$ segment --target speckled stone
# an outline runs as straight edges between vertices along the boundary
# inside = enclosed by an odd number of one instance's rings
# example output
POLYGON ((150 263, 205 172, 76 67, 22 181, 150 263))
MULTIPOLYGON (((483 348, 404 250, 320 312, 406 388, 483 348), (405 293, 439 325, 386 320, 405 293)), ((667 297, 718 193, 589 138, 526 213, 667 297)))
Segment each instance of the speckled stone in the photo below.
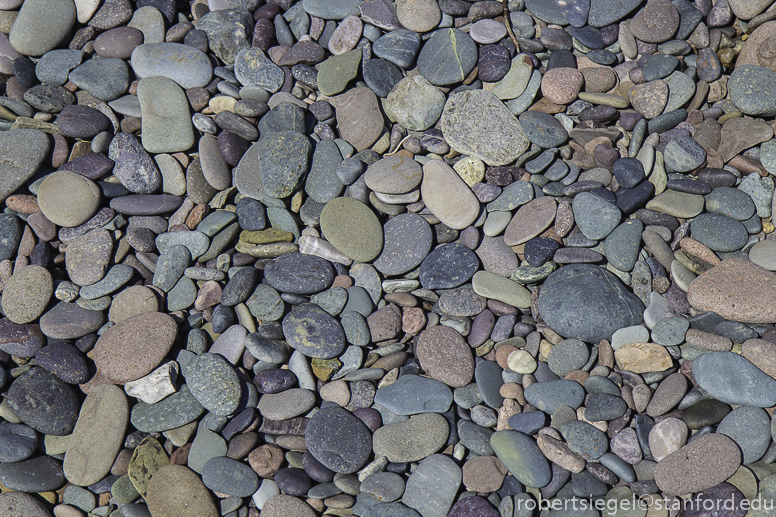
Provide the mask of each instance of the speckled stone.
POLYGON ((146 375, 159 365, 171 348, 177 335, 177 323, 168 315, 156 312, 146 312, 126 319, 107 330, 96 343, 94 351, 94 360, 99 370, 105 375, 118 382, 126 382, 138 379, 146 375))

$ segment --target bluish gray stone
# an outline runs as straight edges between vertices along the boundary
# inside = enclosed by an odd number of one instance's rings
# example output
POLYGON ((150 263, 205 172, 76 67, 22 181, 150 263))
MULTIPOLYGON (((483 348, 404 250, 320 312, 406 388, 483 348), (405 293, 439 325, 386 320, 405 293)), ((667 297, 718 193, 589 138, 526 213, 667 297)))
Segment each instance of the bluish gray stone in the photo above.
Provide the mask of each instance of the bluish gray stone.
POLYGON ((439 86, 446 86, 463 81, 476 65, 478 56, 476 43, 465 33, 457 29, 444 28, 437 31, 428 39, 421 50, 417 61, 418 71, 432 84, 439 86), (459 66, 443 66, 448 62, 455 62, 459 66))
POLYGON ((227 416, 235 412, 238 407, 242 392, 241 384, 234 369, 221 355, 207 353, 198 356, 187 366, 185 373, 186 382, 194 398, 206 409, 220 416, 227 416))
POLYGON ((574 337, 589 343, 597 343, 603 339, 610 339, 612 334, 620 328, 641 324, 645 307, 639 298, 628 290, 614 275, 597 266, 586 264, 569 264, 550 274, 545 281, 540 292, 538 303, 539 312, 546 323, 563 337, 574 337))
POLYGON ((138 78, 161 76, 171 79, 185 89, 207 86, 212 77, 212 64, 205 53, 191 46, 178 43, 151 43, 137 46, 131 56, 131 65, 138 78))
POLYGON ((710 396, 724 403, 766 408, 776 405, 776 380, 765 374, 747 359, 740 355, 730 352, 711 352, 697 357, 692 364, 692 373, 699 387, 707 391, 710 396))
POLYGON ((742 451, 742 464, 749 464, 759 460, 765 453, 771 441, 771 419, 766 411, 757 407, 741 406, 729 413, 718 425, 716 432, 728 436, 738 444, 742 451))
POLYGON ((528 487, 535 488, 542 488, 551 482, 552 472, 549 463, 539 448, 534 439, 516 431, 507 430, 496 432, 491 438, 491 445, 495 453, 507 469, 522 483, 528 487))
POLYGON ((582 192, 575 196, 572 205, 575 220, 585 237, 594 240, 605 239, 618 225, 622 216, 621 212, 615 205, 592 193, 588 192, 582 192))
POLYGON ((582 405, 585 395, 584 388, 576 382, 564 379, 560 379, 550 381, 534 383, 526 388, 524 394, 528 402, 535 407, 548 414, 553 414, 560 406, 567 406, 575 409, 582 405))
POLYGON ((111 101, 126 93, 129 87, 129 70, 125 61, 118 58, 110 58, 94 57, 74 69, 69 76, 69 80, 79 88, 86 91, 98 99, 105 102, 111 101))
POLYGON ((453 394, 447 385, 434 379, 406 374, 393 383, 377 390, 374 399, 375 403, 381 405, 396 415, 413 415, 427 412, 444 413, 449 409, 453 399, 453 394))

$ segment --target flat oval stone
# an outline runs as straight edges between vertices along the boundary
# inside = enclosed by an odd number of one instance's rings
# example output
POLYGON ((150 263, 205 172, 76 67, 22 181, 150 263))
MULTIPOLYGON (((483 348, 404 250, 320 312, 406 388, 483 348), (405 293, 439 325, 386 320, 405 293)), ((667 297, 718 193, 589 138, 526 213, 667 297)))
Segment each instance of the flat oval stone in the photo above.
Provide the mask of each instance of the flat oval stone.
POLYGON ((112 129, 111 121, 106 116, 96 109, 86 106, 76 105, 72 105, 63 109, 57 117, 57 124, 62 132, 68 137, 75 138, 91 139, 101 132, 108 131, 112 129))
POLYGON ((24 492, 38 492, 53 491, 59 489, 65 482, 61 463, 55 459, 48 456, 41 456, 36 458, 14 463, 6 463, 0 464, 0 482, 9 489, 24 492))
POLYGON ((384 243, 381 254, 373 263, 374 267, 384 275, 399 275, 404 274, 414 269, 426 258, 432 245, 433 237, 431 228, 424 218, 416 214, 408 212, 391 218, 383 225, 384 243))
POLYGON ((110 207, 117 212, 126 215, 158 215, 172 212, 181 206, 183 199, 177 196, 164 194, 162 195, 130 195, 118 197, 111 200, 110 207))
POLYGON ((58 0, 51 2, 44 0, 34 0, 23 4, 14 22, 8 37, 10 44, 16 52, 29 56, 40 56, 56 47, 69 33, 76 19, 76 6, 71 0, 58 0))
POLYGON ((45 268, 35 265, 29 265, 18 270, 6 281, 3 289, 2 304, 3 313, 13 322, 19 324, 29 323, 35 320, 43 313, 51 298, 53 290, 53 283, 51 275, 45 268))
POLYGON ((102 57, 130 59, 134 49, 143 44, 144 36, 141 31, 133 27, 117 27, 100 34, 95 40, 95 53, 102 57))
POLYGON ((160 76, 153 76, 141 80, 138 85, 137 96, 140 105, 142 129, 142 146, 151 153, 172 153, 186 151, 194 145, 194 136, 193 127, 189 111, 188 101, 184 92, 172 79, 160 76))
POLYGON ((724 215, 735 219, 739 221, 745 221, 754 215, 756 211, 756 205, 748 193, 742 190, 722 186, 715 188, 708 194, 704 197, 706 204, 706 210, 711 213, 724 215))
POLYGON ((587 460, 592 460, 597 459, 607 452, 608 446, 608 439, 605 433, 587 422, 574 420, 562 424, 560 430, 570 449, 577 454, 587 460))
POLYGON ((70 171, 60 170, 47 177, 41 184, 38 191, 38 201, 42 212, 51 222, 64 227, 73 227, 81 225, 90 219, 98 210, 101 197, 100 190, 95 183, 79 174, 70 171))
POLYGON ((372 438, 369 430, 363 422, 346 410, 339 408, 321 409, 311 417, 305 431, 305 443, 309 451, 315 459, 328 468, 342 474, 349 474, 357 471, 366 463, 372 451, 372 438))
POLYGON ((302 304, 283 318, 283 332, 290 346, 299 351, 308 357, 322 359, 330 359, 338 356, 344 349, 346 340, 344 331, 341 324, 333 317, 317 305, 313 304, 302 304))
POLYGON ((332 200, 325 205, 320 216, 320 222, 322 233, 333 246, 356 262, 369 262, 376 258, 382 250, 383 244, 383 232, 379 221, 373 211, 360 201, 349 197, 340 197, 332 200))
POLYGON ((297 388, 293 388, 284 391, 279 394, 266 394, 261 397, 258 408, 263 417, 272 420, 288 420, 307 413, 315 405, 315 393, 309 390, 297 388))
POLYGON ((38 443, 38 438, 35 430, 23 424, 15 424, 4 422, 0 424, 0 457, 4 463, 23 461, 31 457, 35 451, 38 443))
POLYGON ((78 397, 69 386, 57 377, 41 368, 34 367, 15 379, 8 390, 6 398, 12 410, 25 424, 46 435, 62 436, 70 434, 75 426, 78 416, 79 404, 78 397))
POLYGON ((154 404, 139 402, 132 408, 130 419, 133 426, 143 432, 160 432, 181 427, 196 420, 204 413, 205 409, 190 392, 187 385, 183 385, 177 392, 154 404))
POLYGON ((471 380, 474 373, 474 363, 470 349, 461 335, 452 328, 443 326, 437 326, 426 330, 420 334, 416 348, 416 355, 422 368, 433 378, 443 382, 452 387, 461 387, 467 385, 471 380))
POLYGON ((209 83, 212 76, 212 67, 208 58, 203 52, 191 46, 178 43, 147 43, 137 47, 132 53, 130 62, 135 73, 139 79, 156 76, 162 76, 173 80, 185 89, 205 86, 209 83))
POLYGON ((447 289, 457 287, 470 280, 474 275, 479 267, 479 260, 476 254, 468 248, 460 244, 454 243, 448 243, 440 246, 431 252, 421 263, 419 280, 425 289, 447 289))
POLYGON ((477 63, 477 45, 468 34, 456 29, 446 28, 435 31, 423 46, 418 57, 418 70, 430 83, 439 86, 444 86, 463 81, 477 63), (438 63, 453 62, 458 63, 459 67, 440 67, 438 63))
POLYGON ((552 472, 549 463, 533 439, 517 431, 508 430, 495 432, 492 436, 490 441, 494 452, 515 478, 528 487, 535 488, 541 488, 549 484, 552 477, 552 472))
POLYGON ((400 376, 397 381, 376 391, 374 399, 375 403, 380 405, 397 415, 412 415, 424 413, 445 413, 449 409, 453 399, 453 393, 445 384, 437 380, 410 374, 400 376))
POLYGON ((68 247, 66 251, 65 264, 71 280, 81 286, 87 286, 96 283, 105 276, 113 247, 112 239, 109 232, 101 228, 97 228, 82 236, 75 239, 68 243, 68 247))
POLYGON ((360 152, 370 147, 379 139, 383 132, 383 115, 380 109, 378 99, 374 92, 368 88, 358 87, 343 94, 337 99, 336 108, 336 118, 340 136, 360 152))
POLYGON ((627 291, 615 276, 599 267, 587 264, 570 264, 550 274, 545 281, 539 296, 539 311, 546 323, 554 330, 564 337, 574 337, 587 342, 596 343, 603 339, 610 339, 612 334, 620 328, 641 324, 644 306, 637 296, 627 291))
POLYGON ((660 461, 655 469, 655 480, 658 486, 666 495, 682 495, 702 491, 718 484, 732 476, 741 464, 741 453, 734 441, 724 435, 713 433, 698 438, 683 447, 660 461))
POLYGON ((202 480, 206 487, 214 491, 236 497, 247 497, 252 495, 257 491, 259 484, 259 480, 258 476, 252 468, 244 463, 228 457, 223 456, 213 458, 207 462, 203 468, 202 475, 202 480))
POLYGON ((207 353, 199 356, 188 364, 186 374, 186 380, 192 395, 205 409, 219 416, 226 416, 232 414, 238 407, 242 392, 242 386, 232 366, 221 356, 217 354, 207 353))
POLYGON ((697 216, 691 223, 691 229, 692 237, 702 244, 714 251, 721 252, 731 252, 739 250, 746 244, 749 235, 744 225, 731 217, 719 214, 705 213, 697 216))
POLYGON ((128 400, 123 391, 115 385, 108 384, 99 386, 91 390, 84 401, 76 424, 67 446, 63 467, 65 476, 69 482, 81 486, 90 486, 107 476, 123 444, 124 436, 129 418, 128 400))
POLYGON ((212 500, 211 494, 196 473, 182 465, 169 465, 161 468, 155 472, 149 484, 146 496, 149 510, 152 515, 162 517, 218 517, 220 514, 212 500))
POLYGON ((43 315, 39 320, 41 332, 49 338, 66 340, 79 338, 96 331, 105 323, 105 315, 100 311, 85 309, 74 303, 61 302, 43 315))
POLYGON ((115 325, 101 335, 95 346, 93 355, 96 366, 106 376, 119 383, 133 381, 146 375, 159 365, 170 350, 177 336, 177 325, 172 317, 163 313, 147 312, 126 319, 115 325))
POLYGON ((313 294, 324 290, 331 286, 335 275, 334 269, 328 261, 316 256, 297 253, 289 253, 271 261, 265 268, 264 273, 267 284, 281 292, 296 294, 313 294))
POLYGON ((593 240, 603 239, 610 234, 619 223, 622 216, 620 210, 613 204, 590 192, 583 192, 574 197, 572 204, 575 220, 586 237, 593 240))
POLYGON ((423 180, 421 186, 421 194, 427 208, 442 222, 449 227, 455 229, 463 229, 471 225, 479 215, 480 207, 478 199, 452 167, 440 160, 431 160, 423 166, 423 180))
POLYGON ((535 407, 551 415, 560 407, 567 406, 575 409, 582 405, 584 398, 584 388, 576 382, 563 379, 535 383, 526 388, 524 393, 527 401, 535 407))
POLYGON ((470 90, 449 95, 439 125, 445 139, 452 149, 462 154, 479 159, 491 166, 503 166, 513 162, 529 148, 530 142, 526 136, 519 121, 512 113, 493 93, 482 90, 470 90), (487 125, 478 124, 478 120, 489 120, 487 125))
POLYGON ((759 407, 770 407, 776 403, 776 380, 765 374, 747 359, 731 352, 713 352, 697 357, 693 362, 692 367, 693 375, 699 386, 705 390, 714 398, 724 403, 759 407))
POLYGON ((727 259, 694 279, 690 285, 687 295, 688 303, 702 311, 713 311, 728 320, 746 323, 765 323, 776 322, 776 314, 770 301, 776 299, 776 275, 761 267, 743 259, 727 259))
POLYGON ((530 201, 518 209, 504 232, 504 243, 509 246, 513 246, 525 243, 544 232, 552 223, 555 219, 557 208, 557 204, 553 198, 548 196, 544 196, 530 201))
POLYGON ((386 425, 377 430, 373 437, 373 448, 376 455, 385 456, 390 462, 406 462, 419 461, 436 452, 446 444, 449 436, 449 423, 444 416, 434 413, 422 413, 404 421, 386 425), (414 438, 408 441, 409 436, 414 438))
POLYGON ((403 194, 411 191, 419 185, 423 177, 422 166, 416 161, 403 156, 394 155, 385 157, 368 166, 365 176, 366 185, 374 191, 386 194, 403 194))

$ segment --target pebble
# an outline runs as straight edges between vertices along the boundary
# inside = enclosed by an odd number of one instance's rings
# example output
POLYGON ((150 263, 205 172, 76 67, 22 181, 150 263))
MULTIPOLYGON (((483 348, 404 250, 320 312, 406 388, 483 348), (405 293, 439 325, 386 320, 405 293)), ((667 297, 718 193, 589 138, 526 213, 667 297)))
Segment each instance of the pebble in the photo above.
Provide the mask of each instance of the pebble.
POLYGON ((308 451, 323 465, 332 470, 341 474, 350 474, 361 468, 366 462, 372 450, 372 436, 362 421, 343 409, 331 408, 319 411, 310 419, 305 432, 305 441, 308 451))
POLYGON ((6 399, 14 413, 24 423, 35 430, 48 435, 61 436, 67 435, 72 432, 78 418, 79 403, 76 395, 69 386, 52 374, 41 368, 32 368, 25 373, 15 379, 8 390, 6 399))
POLYGON ((177 326, 172 318, 166 314, 155 312, 146 312, 126 319, 112 327, 102 334, 96 344, 94 351, 95 362, 102 373, 117 382, 126 382, 135 380, 146 375, 156 368, 171 348, 177 336, 177 326), (137 357, 142 354, 142 361, 137 357))
MULTIPOLYGON (((710 499, 770 497, 766 466, 773 378, 770 248, 773 156, 773 30, 765 2, 688 2, 660 0, 528 0, 509 4, 518 52, 504 23, 502 3, 422 0, 344 2, 215 0, 182 6, 166 0, 0 1, 0 72, 9 80, 0 103, 0 190, 7 212, 0 215, 1 417, 19 433, 0 433, 14 457, 2 464, 4 486, 56 490, 69 481, 55 515, 108 514, 107 490, 126 516, 249 514, 248 496, 262 515, 511 515, 539 489, 549 502, 593 496, 609 501, 690 494, 710 499), (33 488, 27 475, 38 460, 51 475, 33 488), (727 441, 695 456, 692 448, 707 439, 727 441), (499 446, 505 432, 521 445, 499 446), (44 381, 22 390, 31 373, 44 381), (136 433, 164 433, 163 442, 136 433)), ((0 495, 18 515, 41 513, 13 492, 0 495)))
POLYGON ((655 481, 661 490, 670 495, 682 495, 705 490, 720 483, 729 477, 737 470, 741 463, 741 454, 733 440, 721 434, 713 433, 698 438, 663 459, 655 469, 655 481), (689 476, 687 469, 692 469, 699 466, 703 467, 703 475, 689 476))
POLYGON ((68 443, 63 466, 64 474, 68 481, 76 485, 83 486, 92 485, 108 474, 122 445, 129 416, 128 399, 120 388, 109 384, 94 388, 87 396, 82 407, 72 435, 68 443))
POLYGON ((772 298, 773 280, 769 271, 747 261, 739 259, 728 259, 694 279, 687 294, 688 303, 701 310, 715 312, 724 318, 745 323, 762 323, 776 321, 776 316, 771 316, 767 308, 754 301, 772 298))
POLYGON ((549 326, 564 337, 573 337, 589 342, 597 342, 603 339, 609 339, 616 329, 641 323, 642 319, 643 305, 636 296, 626 291, 621 283, 611 274, 591 265, 579 264, 571 264, 551 274, 545 282, 539 297, 539 311, 544 317, 549 326), (589 310, 595 306, 594 312, 589 310))
POLYGON ((3 313, 14 323, 23 324, 34 321, 43 313, 51 298, 53 287, 51 275, 45 268, 35 265, 30 265, 22 268, 8 279, 5 283, 3 291, 2 304, 3 313))
POLYGON ((73 172, 64 170, 53 173, 42 182, 38 191, 40 209, 47 219, 59 226, 66 227, 74 227, 79 226, 89 220, 98 210, 101 196, 99 187, 93 181, 73 172), (65 198, 62 197, 65 192, 67 193, 65 198))
POLYGON ((443 223, 452 229, 463 229, 472 224, 479 214, 480 207, 479 202, 474 194, 460 177, 454 169, 440 160, 431 160, 423 166, 423 180, 421 184, 421 194, 428 209, 443 223))
POLYGON ((453 504, 456 495, 462 481, 462 472, 460 467, 448 456, 437 454, 433 454, 422 460, 408 479, 402 501, 405 505, 416 510, 421 515, 445 515, 453 504))

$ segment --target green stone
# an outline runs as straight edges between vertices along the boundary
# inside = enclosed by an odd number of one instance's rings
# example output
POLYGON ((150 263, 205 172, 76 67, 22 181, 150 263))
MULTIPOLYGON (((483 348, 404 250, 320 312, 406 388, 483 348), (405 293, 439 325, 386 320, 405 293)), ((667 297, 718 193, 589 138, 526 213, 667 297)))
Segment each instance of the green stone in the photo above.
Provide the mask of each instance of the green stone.
POLYGON ((670 190, 667 190, 647 203, 646 208, 671 215, 679 218, 688 219, 697 216, 703 210, 705 201, 703 196, 670 190))
POLYGON ((382 227, 377 217, 371 209, 363 203, 349 196, 334 199, 326 204, 320 215, 320 224, 323 235, 332 245, 344 254, 355 261, 364 263, 374 260, 382 252, 383 242, 383 232, 382 227))
POLYGON ((320 66, 317 77, 319 90, 323 95, 330 96, 336 95, 343 92, 348 83, 357 76, 362 57, 362 53, 360 49, 355 49, 340 55, 331 57, 324 61, 320 66))
POLYGON ((523 284, 530 284, 539 282, 548 276, 557 268, 557 264, 551 261, 539 267, 523 266, 516 268, 512 273, 510 278, 514 281, 523 284))
POLYGON ((132 455, 128 468, 127 476, 137 492, 144 497, 145 497, 149 483, 153 474, 162 467, 169 465, 169 458, 164 450, 157 440, 152 437, 146 437, 135 449, 132 455))
POLYGON ((257 231, 241 231, 240 238, 241 241, 253 244, 267 244, 281 242, 293 242, 295 237, 293 233, 287 232, 273 228, 257 231))
POLYGON ((111 495, 118 503, 125 504, 131 503, 138 499, 140 495, 129 478, 129 474, 125 474, 116 480, 111 487, 111 495))
POLYGON ((528 487, 535 488, 541 488, 547 485, 553 476, 549 463, 539 448, 534 439, 522 433, 510 430, 495 432, 490 439, 490 444, 497 456, 508 470, 522 483, 528 487))
POLYGON ((336 372, 342 367, 342 363, 337 358, 325 359, 313 358, 311 361, 311 369, 316 377, 325 382, 329 381, 336 372))
POLYGON ((473 276, 472 286, 475 293, 489 299, 494 299, 513 306, 521 308, 530 308, 531 292, 518 283, 491 272, 483 271, 479 271, 473 276))

